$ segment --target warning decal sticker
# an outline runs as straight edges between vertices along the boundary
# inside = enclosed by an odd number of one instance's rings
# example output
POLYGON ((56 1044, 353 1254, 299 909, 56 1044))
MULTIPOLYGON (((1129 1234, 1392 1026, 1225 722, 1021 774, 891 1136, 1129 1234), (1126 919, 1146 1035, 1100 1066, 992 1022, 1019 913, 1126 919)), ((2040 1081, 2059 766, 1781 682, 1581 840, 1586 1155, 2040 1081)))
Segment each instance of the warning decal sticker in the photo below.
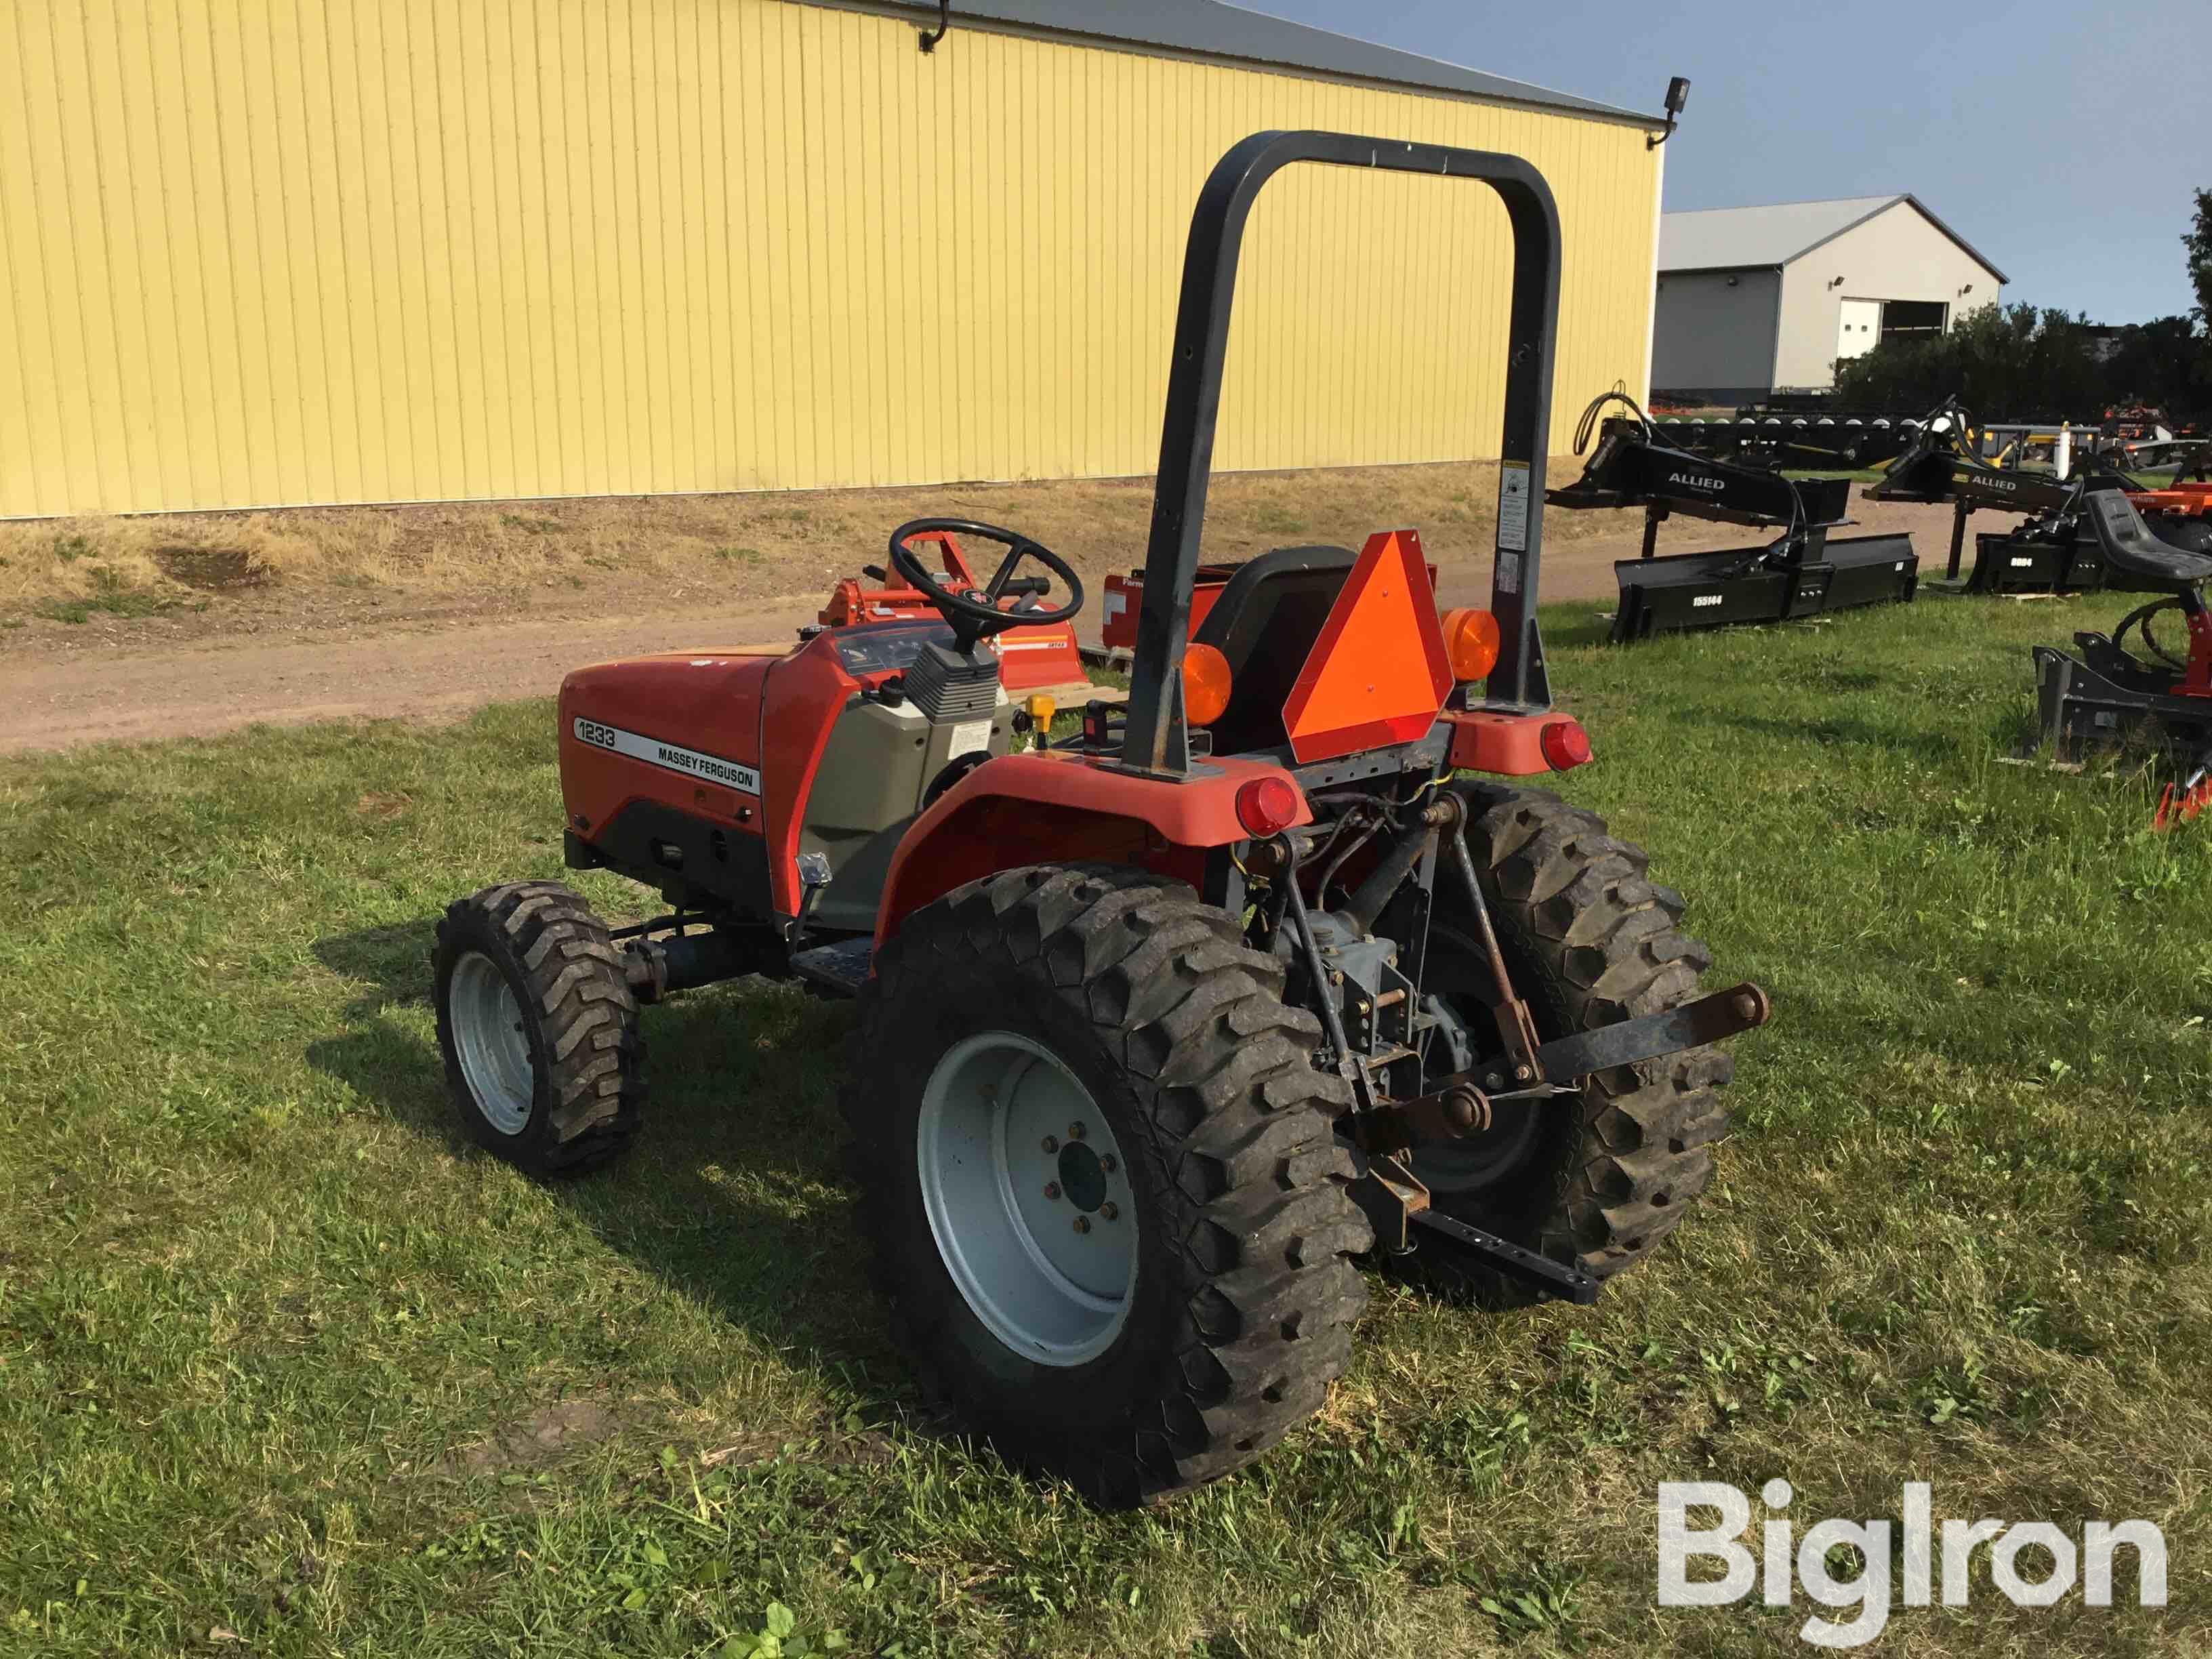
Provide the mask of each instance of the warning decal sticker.
POLYGON ((1530 467, 1528 462, 1505 461, 1501 462, 1498 508, 1496 546, 1500 551, 1522 552, 1526 551, 1530 489, 1530 467))

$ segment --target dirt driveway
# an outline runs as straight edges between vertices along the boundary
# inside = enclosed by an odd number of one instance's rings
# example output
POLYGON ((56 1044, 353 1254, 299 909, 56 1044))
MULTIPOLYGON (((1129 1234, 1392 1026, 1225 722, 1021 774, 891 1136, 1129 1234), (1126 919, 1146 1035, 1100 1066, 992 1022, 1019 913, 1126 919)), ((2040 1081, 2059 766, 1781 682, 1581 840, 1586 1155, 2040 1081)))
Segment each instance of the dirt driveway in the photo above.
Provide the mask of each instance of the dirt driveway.
MULTIPOLYGON (((81 743, 211 734, 257 723, 295 723, 341 718, 457 719, 488 702, 551 694, 570 666, 640 651, 785 639, 813 617, 828 590, 815 557, 784 595, 725 601, 709 580, 672 585, 622 574, 578 587, 519 588, 431 599, 247 595, 234 611, 199 614, 188 627, 163 627, 161 618, 94 617, 86 625, 0 634, 0 753, 58 750, 81 743)), ((1633 519, 1604 534, 1548 542, 1541 588, 1546 600, 1603 599, 1615 594, 1612 562, 1638 551, 1633 519)), ((1938 567, 1948 542, 1948 508, 1853 503, 1866 531, 1911 531, 1926 574, 1938 567)), ((1486 603, 1489 561, 1437 553, 1444 604, 1486 603)), ((1662 531, 1662 551, 1753 544, 1757 536, 1727 526, 1674 520, 1662 531)), ((1077 625, 1095 639, 1096 606, 1077 625)))

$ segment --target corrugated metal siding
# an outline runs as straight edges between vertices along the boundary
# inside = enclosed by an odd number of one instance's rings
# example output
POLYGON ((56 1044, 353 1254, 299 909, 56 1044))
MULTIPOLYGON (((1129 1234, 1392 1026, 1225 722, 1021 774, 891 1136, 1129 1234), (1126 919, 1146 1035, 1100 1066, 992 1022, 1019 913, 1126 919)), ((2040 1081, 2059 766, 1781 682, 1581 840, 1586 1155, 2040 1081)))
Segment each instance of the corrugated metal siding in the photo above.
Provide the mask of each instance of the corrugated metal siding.
MULTIPOLYGON (((899 21, 785 0, 15 0, 0 8, 0 514, 775 488, 1150 471, 1188 214, 1206 168, 1235 138, 1266 126, 1319 126, 1522 153, 1544 170, 1560 201, 1565 234, 1555 448, 1583 399, 1619 380, 1644 388, 1656 166, 1635 127, 960 28, 931 57, 899 21)), ((1255 214, 1224 397, 1218 463, 1241 468, 1413 461, 1495 453, 1507 276, 1505 216, 1486 190, 1460 183, 1300 169, 1271 185, 1255 214)))

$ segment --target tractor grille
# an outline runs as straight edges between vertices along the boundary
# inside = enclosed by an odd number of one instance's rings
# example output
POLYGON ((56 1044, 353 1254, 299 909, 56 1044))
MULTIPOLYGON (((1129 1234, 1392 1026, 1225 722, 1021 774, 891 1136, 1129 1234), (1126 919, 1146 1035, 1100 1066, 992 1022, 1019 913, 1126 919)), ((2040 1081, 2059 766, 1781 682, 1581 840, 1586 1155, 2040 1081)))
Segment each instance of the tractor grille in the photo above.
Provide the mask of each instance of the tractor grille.
POLYGON ((970 659, 933 643, 926 645, 904 676, 905 694, 931 722, 989 717, 996 708, 1000 685, 996 660, 981 653, 970 659))

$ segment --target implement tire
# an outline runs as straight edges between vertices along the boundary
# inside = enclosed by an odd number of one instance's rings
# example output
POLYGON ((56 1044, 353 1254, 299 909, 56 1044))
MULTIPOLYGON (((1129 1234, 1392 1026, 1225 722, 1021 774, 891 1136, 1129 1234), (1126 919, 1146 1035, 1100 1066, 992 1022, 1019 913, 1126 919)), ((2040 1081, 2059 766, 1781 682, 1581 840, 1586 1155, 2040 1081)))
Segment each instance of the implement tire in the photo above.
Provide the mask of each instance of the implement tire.
POLYGON ((645 1097, 645 1048, 620 951, 579 895, 561 884, 540 881, 494 886, 453 902, 440 921, 432 959, 438 1038, 451 1097, 470 1138, 524 1171, 540 1177, 574 1176, 597 1167, 624 1150, 636 1132, 645 1097))
MULTIPOLYGON (((1732 1075, 1728 1054, 1702 1047, 1592 1075, 1577 1096, 1499 1104, 1494 1126, 1484 1137, 1423 1150, 1413 1164, 1442 1211, 1603 1279, 1636 1264, 1674 1228, 1712 1178, 1712 1145, 1726 1133, 1728 1116, 1716 1092, 1732 1075)), ((1507 965, 1545 1041, 1668 1010, 1695 999, 1711 954, 1680 931, 1681 895, 1649 882, 1645 853, 1610 836, 1601 817, 1545 792, 1465 780, 1453 786, 1468 806, 1467 838, 1507 965)), ((1482 993, 1488 988, 1462 890, 1449 876, 1435 907, 1426 981, 1460 1016, 1474 1048, 1486 1058, 1503 1050, 1482 993)), ((1469 1279, 1491 1300, 1526 1300, 1526 1287, 1483 1269, 1440 1242, 1424 1237, 1419 1257, 1449 1278, 1469 1279)))
POLYGON ((1345 1364, 1366 1289, 1351 1258, 1372 1248, 1371 1230, 1347 1194, 1352 1164, 1331 1133, 1344 1085, 1312 1067, 1317 1024, 1280 1001, 1281 964, 1243 947, 1237 922, 1182 884, 1129 866, 1021 868, 966 884, 914 914, 880 951, 859 1001, 844 1111, 875 1275, 925 1392, 953 1406, 1013 1462, 1065 1478, 1093 1501, 1120 1507, 1164 1498, 1240 1468, 1316 1410, 1345 1364))

